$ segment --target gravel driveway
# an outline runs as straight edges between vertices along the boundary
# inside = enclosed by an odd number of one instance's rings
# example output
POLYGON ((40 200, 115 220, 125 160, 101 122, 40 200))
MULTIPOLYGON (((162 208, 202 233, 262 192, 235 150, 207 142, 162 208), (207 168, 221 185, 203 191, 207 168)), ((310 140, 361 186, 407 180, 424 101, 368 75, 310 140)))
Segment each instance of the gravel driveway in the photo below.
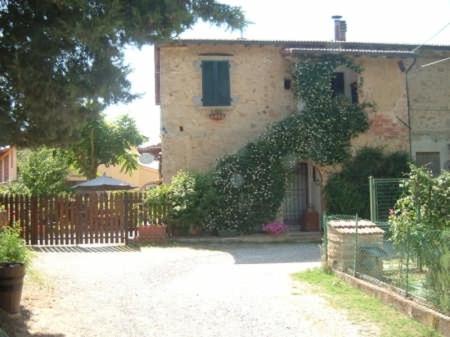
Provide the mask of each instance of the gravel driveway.
POLYGON ((34 265, 45 276, 46 282, 38 288, 30 280, 26 284, 24 296, 24 318, 23 331, 16 336, 71 337, 203 337, 209 336, 226 337, 343 336, 347 337, 364 335, 371 336, 364 327, 350 322, 343 313, 337 311, 303 284, 294 282, 289 274, 319 265, 319 248, 313 244, 241 244, 234 245, 191 247, 145 248, 138 250, 119 251, 109 248, 81 252, 79 248, 72 252, 38 252, 34 265))

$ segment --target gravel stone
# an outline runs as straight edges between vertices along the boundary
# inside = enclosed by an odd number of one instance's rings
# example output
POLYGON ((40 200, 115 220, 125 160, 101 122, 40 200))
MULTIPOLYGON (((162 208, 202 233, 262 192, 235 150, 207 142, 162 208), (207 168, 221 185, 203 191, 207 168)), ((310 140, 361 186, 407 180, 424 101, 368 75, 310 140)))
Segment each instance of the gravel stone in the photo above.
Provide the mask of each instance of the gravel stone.
POLYGON ((46 286, 36 288, 31 281, 26 281, 24 293, 24 309, 27 314, 26 331, 16 336, 113 337, 294 337, 373 336, 377 334, 373 327, 360 323, 352 323, 344 313, 333 308, 321 297, 315 294, 308 285, 293 281, 290 274, 320 265, 319 248, 314 244, 252 244, 220 245, 216 244, 204 246, 143 248, 139 250, 125 249, 49 249, 45 252, 37 252, 34 265, 46 279, 46 286))

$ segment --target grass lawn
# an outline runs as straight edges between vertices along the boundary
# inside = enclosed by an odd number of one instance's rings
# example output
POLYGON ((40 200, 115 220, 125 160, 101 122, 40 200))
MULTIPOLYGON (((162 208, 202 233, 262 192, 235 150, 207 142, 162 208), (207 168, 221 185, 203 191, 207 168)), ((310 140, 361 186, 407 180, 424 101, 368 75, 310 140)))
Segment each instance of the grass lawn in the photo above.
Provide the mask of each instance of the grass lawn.
POLYGON ((420 323, 413 320, 377 299, 364 293, 360 290, 352 287, 334 275, 325 272, 321 269, 315 269, 294 274, 295 279, 309 284, 323 296, 335 307, 340 308, 348 312, 348 318, 356 322, 361 321, 375 323, 380 329, 380 337, 411 337, 442 336, 432 329, 420 323))

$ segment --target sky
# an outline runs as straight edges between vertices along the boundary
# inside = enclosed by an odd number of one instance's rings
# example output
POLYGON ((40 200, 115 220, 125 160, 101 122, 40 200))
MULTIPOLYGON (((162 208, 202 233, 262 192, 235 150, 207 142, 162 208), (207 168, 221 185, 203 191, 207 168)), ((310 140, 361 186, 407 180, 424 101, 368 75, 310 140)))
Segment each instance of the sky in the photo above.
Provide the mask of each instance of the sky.
MULTIPOLYGON (((242 34, 242 38, 268 40, 310 40, 331 41, 334 36, 333 15, 342 15, 347 22, 347 41, 367 42, 409 43, 419 45, 427 40, 450 22, 450 0, 377 0, 373 1, 361 0, 278 0, 274 1, 254 0, 219 0, 219 2, 241 7, 245 13, 247 21, 251 22, 242 34)), ((153 144, 159 142, 160 124, 160 108, 154 104, 154 62, 152 46, 145 46, 140 49, 130 47, 125 50, 125 60, 132 70, 128 77, 132 85, 132 92, 141 94, 141 97, 126 105, 122 104, 111 106, 106 110, 107 117, 112 120, 125 113, 136 120, 139 130, 148 138, 148 142, 153 144)), ((241 37, 241 32, 229 32, 224 28, 214 27, 207 23, 199 22, 191 29, 181 34, 180 38, 234 39, 241 37)), ((427 43, 450 45, 450 25, 445 30, 427 43)))

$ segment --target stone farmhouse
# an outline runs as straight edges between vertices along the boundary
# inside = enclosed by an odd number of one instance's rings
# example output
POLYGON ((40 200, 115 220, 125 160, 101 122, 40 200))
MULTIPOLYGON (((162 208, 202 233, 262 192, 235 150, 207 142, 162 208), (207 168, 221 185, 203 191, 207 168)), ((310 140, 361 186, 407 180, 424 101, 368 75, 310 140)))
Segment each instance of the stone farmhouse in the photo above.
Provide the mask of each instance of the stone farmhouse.
MULTIPOLYGON (((338 69, 332 85, 336 93, 345 95, 353 100, 370 101, 376 103, 376 108, 368 113, 370 127, 368 131, 354 139, 352 143, 354 150, 365 145, 382 147, 387 151, 401 150, 409 152, 418 163, 429 165, 434 172, 450 167, 450 61, 433 63, 450 56, 450 46, 425 45, 417 49, 415 45, 354 42, 345 42, 345 22, 337 18, 335 22, 335 40, 331 42, 311 41, 258 41, 241 39, 235 40, 176 40, 160 43, 155 46, 156 102, 161 105, 162 178, 166 183, 180 170, 204 171, 214 166, 217 160, 226 154, 233 153, 263 133, 268 125, 298 111, 299 107, 293 96, 291 66, 295 59, 324 53, 343 54, 353 58, 355 62, 364 68, 360 75, 346 69, 338 69), (362 86, 356 86, 358 76, 362 76, 362 86)), ((328 173, 327 168, 316 167, 312 162, 300 162, 296 169, 283 206, 283 219, 287 222, 294 222, 301 218, 307 208, 311 207, 320 212, 323 207, 321 189, 328 173)))

